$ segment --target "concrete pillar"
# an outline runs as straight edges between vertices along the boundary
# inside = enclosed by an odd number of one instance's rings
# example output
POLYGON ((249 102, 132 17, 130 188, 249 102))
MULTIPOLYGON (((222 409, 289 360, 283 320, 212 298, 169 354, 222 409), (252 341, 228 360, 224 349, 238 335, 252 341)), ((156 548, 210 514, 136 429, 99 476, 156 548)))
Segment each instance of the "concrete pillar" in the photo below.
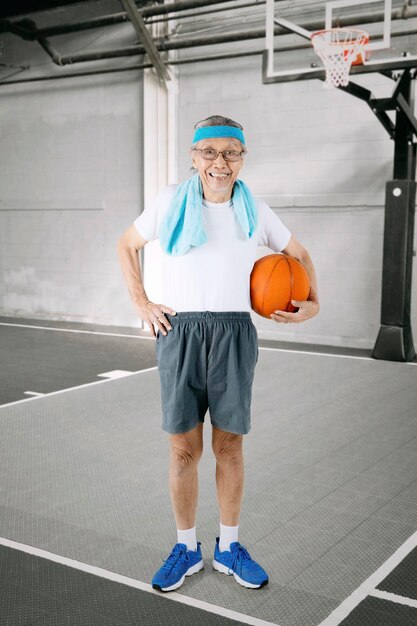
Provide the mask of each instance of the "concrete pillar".
MULTIPOLYGON (((143 157, 144 171, 143 208, 148 207, 164 187, 169 184, 177 183, 178 169, 178 81, 176 68, 171 66, 170 70, 171 80, 165 84, 161 81, 153 70, 145 70, 144 74, 143 97, 144 135, 143 157)), ((155 302, 162 303, 162 253, 158 241, 147 243, 142 258, 145 289, 150 299, 155 302)))

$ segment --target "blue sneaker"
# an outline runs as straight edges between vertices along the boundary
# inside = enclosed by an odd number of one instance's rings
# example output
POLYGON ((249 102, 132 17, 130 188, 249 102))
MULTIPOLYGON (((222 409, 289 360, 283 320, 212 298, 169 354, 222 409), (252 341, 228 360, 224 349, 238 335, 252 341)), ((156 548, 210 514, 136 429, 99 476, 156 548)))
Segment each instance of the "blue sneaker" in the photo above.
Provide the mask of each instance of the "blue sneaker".
POLYGON ((256 562, 251 557, 246 548, 238 542, 233 542, 230 547, 230 551, 225 551, 221 552, 219 549, 219 538, 216 538, 213 566, 215 570, 229 575, 233 575, 236 581, 244 587, 256 589, 265 586, 269 580, 268 576, 264 569, 256 562))
POLYGON ((187 546, 181 543, 177 543, 172 550, 169 556, 164 562, 163 566, 157 571, 152 581, 152 587, 160 591, 166 592, 175 590, 183 584, 185 576, 189 576, 201 570, 204 566, 200 547, 202 543, 198 542, 196 551, 187 550, 187 546))

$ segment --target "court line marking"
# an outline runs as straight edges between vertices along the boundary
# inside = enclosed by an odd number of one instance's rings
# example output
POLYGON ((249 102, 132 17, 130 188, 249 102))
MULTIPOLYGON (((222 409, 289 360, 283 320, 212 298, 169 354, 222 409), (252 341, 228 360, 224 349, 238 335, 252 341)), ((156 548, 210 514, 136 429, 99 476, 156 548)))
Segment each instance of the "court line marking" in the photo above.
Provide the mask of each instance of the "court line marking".
MULTIPOLYGON (((387 361, 380 359, 375 359, 371 357, 365 356, 359 356, 344 354, 337 354, 328 352, 310 351, 306 351, 295 349, 267 347, 259 346, 259 350, 285 352, 293 354, 299 354, 321 356, 340 358, 347 359, 354 359, 366 361, 379 362, 390 362, 394 363, 394 361, 387 361)), ((417 362, 414 361, 410 362, 405 362, 395 361, 396 365, 416 366, 417 362)))
POLYGON ((24 391, 23 393, 28 395, 35 396, 44 396, 45 394, 43 393, 31 391, 24 391))
POLYGON ((6 407, 8 407, 22 403, 31 402, 35 400, 43 399, 52 396, 71 391, 78 389, 84 388, 95 385, 108 383, 135 375, 155 370, 157 370, 156 366, 152 367, 125 374, 123 377, 117 378, 106 378, 101 380, 95 381, 77 386, 72 387, 36 396, 15 401, 5 404, 0 405, 0 410, 6 407))
POLYGON ((322 622, 317 626, 337 626, 368 596, 376 590, 377 585, 381 583, 391 572, 417 545, 417 531, 407 539, 394 553, 349 596, 322 622))
MULTIPOLYGON (((89 334, 116 337, 150 340, 155 341, 155 338, 151 336, 150 337, 139 335, 122 334, 93 331, 47 327, 32 325, 6 323, 0 322, 0 325, 7 326, 56 331, 89 334)), ((285 348, 259 346, 259 350, 272 351, 309 355, 327 356, 330 357, 357 359, 361 360, 376 361, 372 357, 336 354, 328 352, 322 352, 307 350, 302 350, 285 348)), ((413 362, 399 362, 399 364, 406 365, 415 365, 413 362)))
POLYGON ((164 599, 175 601, 184 604, 212 613, 254 626, 278 626, 280 625, 250 616, 219 606, 174 592, 164 594, 153 589, 150 584, 95 566, 52 553, 48 551, 0 537, 0 544, 6 547, 8 547, 36 556, 109 580, 150 593, 164 599))
MULTIPOLYGON (((294 354, 312 355, 319 356, 323 356, 340 358, 347 359, 356 359, 360 360, 377 361, 371 357, 340 354, 329 353, 327 352, 309 351, 305 351, 296 349, 280 348, 267 347, 259 346, 259 350, 272 351, 276 351, 294 354)), ((410 364, 408 363, 400 363, 403 364, 410 364)))
POLYGON ((78 329, 70 329, 54 327, 48 327, 32 325, 20 324, 8 323, 0 322, 0 326, 8 326, 26 328, 46 330, 75 333, 88 334, 108 336, 118 337, 122 337, 138 339, 155 340, 153 337, 149 337, 136 335, 124 334, 112 333, 108 333, 96 331, 90 331, 78 329))
POLYGON ((390 601, 396 603, 412 607, 413 608, 417 608, 417 600, 408 597, 402 596, 389 592, 384 591, 382 590, 376 589, 368 595, 372 596, 390 601))
POLYGON ((113 370, 111 371, 106 372, 98 374, 97 375, 98 377, 112 379, 114 380, 120 378, 127 376, 133 372, 130 370, 113 370))

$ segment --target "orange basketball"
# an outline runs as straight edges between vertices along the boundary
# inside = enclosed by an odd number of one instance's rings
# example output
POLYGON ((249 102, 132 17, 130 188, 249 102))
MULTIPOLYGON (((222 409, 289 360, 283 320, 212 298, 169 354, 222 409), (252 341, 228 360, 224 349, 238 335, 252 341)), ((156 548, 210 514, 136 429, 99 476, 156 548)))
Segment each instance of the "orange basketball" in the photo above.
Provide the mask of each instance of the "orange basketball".
POLYGON ((283 254, 271 254, 258 259, 253 266, 250 278, 250 293, 252 309, 261 316, 268 318, 276 310, 280 310, 294 312, 299 310, 291 304, 291 300, 297 300, 302 301, 307 300, 310 290, 310 284, 307 272, 300 262, 294 258, 283 254))

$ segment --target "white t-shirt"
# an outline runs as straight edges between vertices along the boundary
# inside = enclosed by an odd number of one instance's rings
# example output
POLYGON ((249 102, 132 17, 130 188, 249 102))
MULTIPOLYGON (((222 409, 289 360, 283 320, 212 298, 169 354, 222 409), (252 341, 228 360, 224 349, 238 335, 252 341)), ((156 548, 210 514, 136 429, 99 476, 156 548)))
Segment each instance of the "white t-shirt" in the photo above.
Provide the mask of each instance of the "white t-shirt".
MULTIPOLYGON (((232 201, 224 203, 212 203, 204 200, 202 209, 203 227, 207 236, 207 242, 199 247, 192 247, 186 254, 178 256, 163 254, 163 298, 161 302, 177 311, 251 311, 250 300, 250 274, 257 257, 257 246, 267 246, 277 253, 283 250, 290 240, 291 233, 267 204, 261 200, 255 199, 258 212, 258 223, 254 235, 249 239, 245 236, 234 212, 232 201)), ((147 207, 134 222, 136 229, 145 240, 150 241, 157 239, 161 222, 177 189, 177 185, 169 185, 159 195, 152 206, 147 207)))

